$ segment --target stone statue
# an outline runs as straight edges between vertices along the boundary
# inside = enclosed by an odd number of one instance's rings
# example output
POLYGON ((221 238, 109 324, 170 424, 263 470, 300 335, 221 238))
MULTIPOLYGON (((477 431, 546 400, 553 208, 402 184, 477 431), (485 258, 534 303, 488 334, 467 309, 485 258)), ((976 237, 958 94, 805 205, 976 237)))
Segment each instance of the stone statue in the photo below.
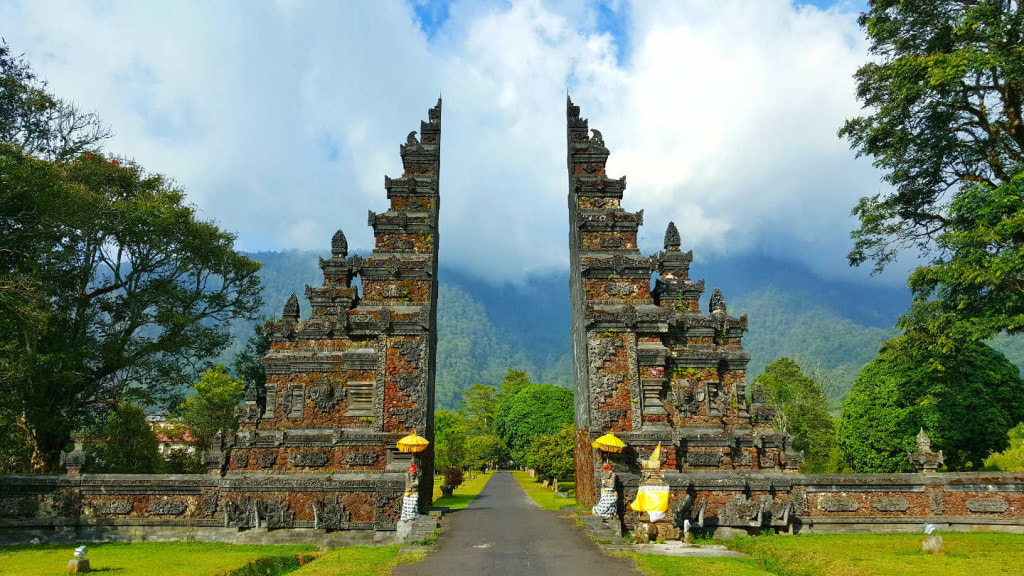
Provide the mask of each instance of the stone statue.
POLYGON ((406 476, 404 494, 400 520, 403 521, 410 521, 416 518, 418 511, 418 503, 419 475, 414 462, 407 471, 406 476))
POLYGON ((601 494, 598 503, 591 509, 594 516, 600 518, 606 522, 612 517, 616 515, 617 507, 617 495, 615 488, 617 477, 610 465, 605 464, 601 478, 601 494))

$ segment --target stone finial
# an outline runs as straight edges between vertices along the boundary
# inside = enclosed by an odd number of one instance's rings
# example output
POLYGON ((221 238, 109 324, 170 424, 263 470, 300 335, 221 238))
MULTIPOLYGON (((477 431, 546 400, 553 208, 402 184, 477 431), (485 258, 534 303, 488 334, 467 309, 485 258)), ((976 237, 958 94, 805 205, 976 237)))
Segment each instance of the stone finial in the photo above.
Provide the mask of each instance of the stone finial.
POLYGON ((670 222, 667 227, 664 239, 664 246, 666 250, 677 251, 680 249, 681 239, 679 232, 674 222, 670 222))
POLYGON ((719 312, 726 313, 727 311, 726 302, 719 288, 715 288, 710 298, 709 307, 711 313, 719 312))
POLYGON ((407 146, 414 146, 419 145, 419 141, 416 136, 418 131, 411 131, 407 136, 407 143, 406 141, 407 146))
POLYGON ((284 305, 282 316, 286 318, 298 319, 300 312, 299 302, 297 297, 293 292, 284 305))
POLYGON ((346 258, 348 251, 348 245, 347 240, 342 230, 339 229, 332 238, 331 243, 332 253, 335 257, 346 258))
POLYGON ((604 146, 603 136, 601 132, 596 129, 591 129, 592 135, 591 142, 595 144, 600 146, 604 146))
POLYGON ((916 439, 918 450, 908 454, 910 462, 918 472, 925 473, 935 472, 940 467, 944 464, 944 456, 942 451, 937 452, 933 452, 931 448, 931 441, 921 427, 916 439))
POLYGON ((931 452, 931 440, 924 431, 922 426, 916 438, 916 441, 920 452, 931 452))
POLYGON ((442 98, 439 96, 436 106, 428 110, 428 119, 429 123, 434 124, 439 124, 441 120, 442 98))

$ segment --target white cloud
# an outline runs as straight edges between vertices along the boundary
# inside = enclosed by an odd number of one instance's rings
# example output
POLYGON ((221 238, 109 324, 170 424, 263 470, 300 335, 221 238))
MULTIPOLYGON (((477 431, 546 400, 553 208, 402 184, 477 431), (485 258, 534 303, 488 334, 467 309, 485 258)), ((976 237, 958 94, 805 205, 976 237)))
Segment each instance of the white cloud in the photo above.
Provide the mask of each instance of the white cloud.
POLYGON ((327 248, 332 231, 342 226, 354 247, 365 250, 372 244, 365 211, 386 208, 382 176, 400 174, 399 146, 443 90, 441 261, 501 281, 567 266, 564 102, 566 85, 612 150, 609 173, 628 175, 627 209, 647 208, 642 249, 656 250, 668 219, 677 220, 687 245, 703 256, 762 250, 804 261, 826 275, 844 274, 851 208, 858 196, 878 191, 878 174, 834 135, 844 119, 858 113, 851 75, 866 53, 853 12, 794 6, 785 0, 647 1, 632 4, 628 25, 630 54, 618 63, 614 37, 595 28, 596 19, 584 0, 547 3, 534 0, 495 5, 459 1, 449 7, 449 21, 428 41, 410 5, 396 2, 307 2, 283 0, 273 4, 242 3, 28 2, 0 4, 0 20, 10 25, 4 36, 50 83, 55 92, 98 112, 118 134, 107 147, 134 157, 150 169, 174 176, 206 216, 239 233, 241 248, 327 248))

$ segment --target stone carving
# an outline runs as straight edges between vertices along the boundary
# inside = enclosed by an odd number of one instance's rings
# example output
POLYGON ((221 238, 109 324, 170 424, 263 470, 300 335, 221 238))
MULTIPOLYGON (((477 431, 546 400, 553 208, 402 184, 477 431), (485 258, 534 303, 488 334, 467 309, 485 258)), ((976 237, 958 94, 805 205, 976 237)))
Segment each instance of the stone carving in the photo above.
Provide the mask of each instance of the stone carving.
POLYGON ((680 234, 674 222, 670 221, 666 229, 664 240, 664 248, 667 250, 678 249, 681 244, 681 239, 680 234))
POLYGON ((219 495, 215 492, 207 492, 203 494, 202 501, 202 512, 204 516, 212 516, 216 514, 219 502, 219 495))
POLYGON ((993 497, 989 498, 974 498, 966 500, 966 507, 970 512, 979 513, 1002 513, 1008 511, 1008 503, 1002 498, 993 497))
POLYGON ((264 501, 258 501, 257 509, 266 527, 271 529, 280 528, 288 528, 294 526, 294 512, 290 510, 288 505, 281 497, 277 497, 264 501))
POLYGON ((940 491, 929 491, 928 501, 929 499, 929 507, 934 515, 943 515, 945 511, 945 503, 944 494, 940 491))
POLYGON ((249 454, 244 453, 234 455, 234 467, 242 469, 247 468, 249 464, 249 454))
POLYGON ((187 509, 187 505, 184 501, 170 500, 155 500, 150 503, 149 509, 149 513, 153 515, 182 515, 187 509))
POLYGON ((23 498, 0 498, 0 516, 33 516, 37 513, 39 506, 37 501, 33 499, 23 498))
POLYGON ((321 384, 311 387, 309 393, 310 399, 319 411, 324 412, 328 412, 338 404, 345 399, 345 389, 342 385, 321 384))
POLYGON ((345 458, 346 464, 350 466, 373 466, 379 459, 379 453, 366 451, 349 452, 345 458))
POLYGON ((328 463, 329 459, 328 453, 320 452, 312 452, 305 451, 292 453, 289 461, 291 465, 298 467, 323 467, 328 463))
POLYGON ((348 250, 348 245, 347 240, 342 230, 339 229, 333 236, 331 241, 332 253, 335 257, 344 258, 347 256, 348 250))
POLYGON ((931 441, 922 428, 921 429, 916 439, 918 447, 918 451, 907 454, 912 465, 916 468, 918 472, 929 473, 935 472, 938 468, 944 464, 944 457, 941 450, 937 453, 931 451, 931 441))
POLYGON ((286 302, 283 309, 282 316, 286 318, 298 319, 300 315, 300 308, 297 296, 293 292, 286 302))
POLYGON ((392 508, 399 496, 399 493, 387 492, 378 492, 375 497, 375 507, 378 509, 392 508))
POLYGON ((853 512, 858 510, 860 506, 859 502, 856 499, 848 497, 827 497, 822 500, 821 507, 828 512, 853 512))
POLYGON ((910 506, 908 501, 906 498, 898 497, 884 497, 876 499, 872 502, 872 508, 881 512, 906 512, 910 506))
POLYGON ((602 248, 618 248, 622 247, 623 243, 622 239, 617 237, 602 237, 599 242, 599 246, 602 248))
POLYGON ((103 500, 91 504, 94 513, 101 515, 117 515, 130 514, 133 510, 132 502, 128 500, 103 500))
POLYGON ((727 309, 724 297, 719 289, 715 288, 710 298, 709 305, 709 310, 712 314, 716 312, 726 313, 727 309))
POLYGON ((257 458, 257 463, 260 468, 265 469, 269 469, 275 467, 277 459, 277 452, 264 452, 260 454, 257 458))
POLYGON ((346 510, 344 505, 335 497, 313 502, 314 520, 314 527, 318 529, 325 529, 329 531, 336 530, 344 530, 349 528, 350 518, 351 514, 346 510))
POLYGON ((610 282, 605 285, 604 289, 607 294, 614 296, 628 296, 634 294, 637 288, 632 284, 625 282, 610 282))
POLYGON ((681 416, 692 416, 696 415, 702 401, 698 399, 694 384, 687 382, 683 382, 682 384, 672 387, 669 398, 670 402, 674 405, 681 416))
POLYGON ((688 451, 686 455, 686 462, 691 466, 719 466, 722 462, 724 457, 722 452, 717 450, 698 450, 693 451, 688 451))

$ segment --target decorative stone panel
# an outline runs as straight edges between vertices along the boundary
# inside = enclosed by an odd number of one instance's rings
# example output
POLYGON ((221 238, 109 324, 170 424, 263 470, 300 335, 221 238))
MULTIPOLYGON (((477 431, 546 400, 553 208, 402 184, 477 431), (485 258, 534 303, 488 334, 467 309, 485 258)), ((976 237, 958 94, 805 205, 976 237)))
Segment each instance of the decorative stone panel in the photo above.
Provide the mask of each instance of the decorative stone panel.
POLYGON ((185 513, 187 509, 187 505, 186 502, 175 500, 155 500, 150 503, 149 510, 150 514, 159 516, 162 515, 180 515, 185 513))
POLYGON ((121 515, 130 514, 133 509, 131 501, 127 500, 102 500, 91 504, 94 511, 100 515, 121 515))
POLYGON ((329 456, 323 452, 294 452, 289 459, 290 464, 297 467, 322 467, 328 464, 329 456))
POLYGON ((1005 513, 1008 509, 1008 505, 1005 499, 1001 498, 993 497, 991 498, 974 498, 966 500, 966 506, 969 511, 976 513, 1005 513))
POLYGON ((822 500, 821 507, 828 512, 855 512, 860 508, 860 504, 856 499, 848 497, 827 497, 822 500))

